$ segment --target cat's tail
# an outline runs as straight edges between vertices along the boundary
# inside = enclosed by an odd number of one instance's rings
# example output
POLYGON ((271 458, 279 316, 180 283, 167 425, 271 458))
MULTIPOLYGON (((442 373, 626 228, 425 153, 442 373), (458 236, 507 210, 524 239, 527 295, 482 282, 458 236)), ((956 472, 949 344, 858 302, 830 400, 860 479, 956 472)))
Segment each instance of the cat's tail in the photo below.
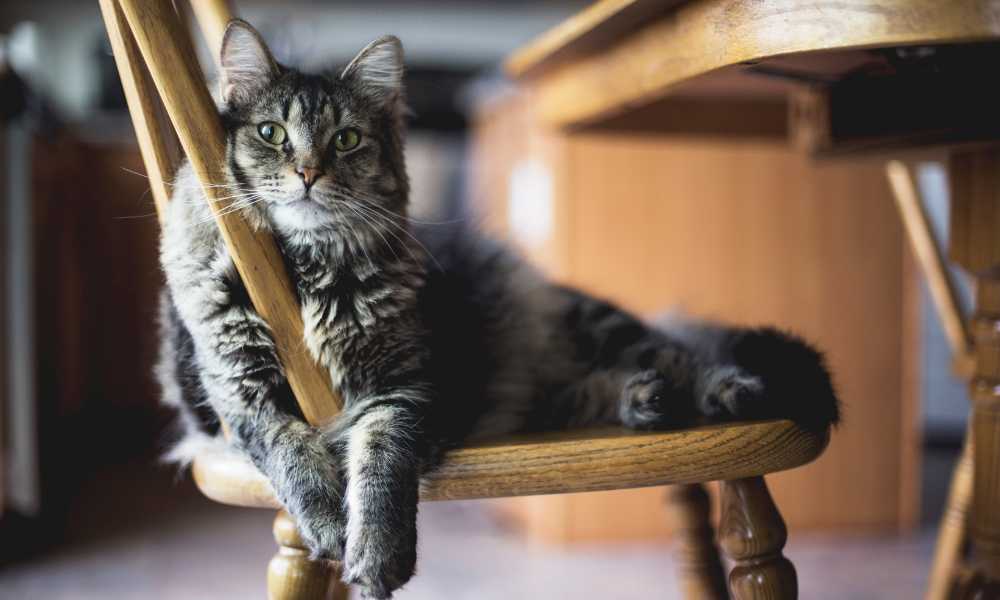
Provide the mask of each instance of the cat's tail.
POLYGON ((725 338, 726 348, 737 366, 763 380, 766 398, 765 417, 789 418, 805 428, 814 431, 824 431, 840 423, 841 410, 832 379, 823 356, 818 350, 797 336, 771 327, 750 328, 733 328, 725 338))
POLYGON ((841 422, 841 409, 832 377, 821 352, 798 336, 772 327, 743 328, 685 319, 673 315, 657 322, 658 326, 688 345, 707 361, 724 364, 731 364, 763 380, 765 401, 752 416, 762 418, 788 418, 810 431, 824 432, 841 422))

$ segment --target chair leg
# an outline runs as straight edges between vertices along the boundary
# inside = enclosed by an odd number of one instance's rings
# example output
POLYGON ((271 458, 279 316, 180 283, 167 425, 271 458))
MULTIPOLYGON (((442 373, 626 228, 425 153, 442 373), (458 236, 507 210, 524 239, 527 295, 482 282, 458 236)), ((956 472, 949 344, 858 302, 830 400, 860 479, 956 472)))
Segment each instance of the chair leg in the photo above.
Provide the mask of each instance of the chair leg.
POLYGON ((773 501, 762 476, 723 482, 721 486, 722 510, 720 528, 720 540, 722 548, 735 565, 729 574, 729 583, 734 600, 793 600, 797 598, 797 578, 793 565, 781 554, 787 538, 786 526, 773 501))
POLYGON ((302 540, 298 533, 294 522, 285 511, 280 511, 275 518, 273 529, 275 539, 279 547, 278 551, 269 563, 267 577, 269 600, 348 600, 349 588, 339 580, 339 566, 331 561, 321 560, 311 560, 302 540))
POLYGON ((966 589, 958 597, 983 600, 1000 597, 1000 462, 1000 243, 1000 209, 1000 152, 993 147, 954 153, 949 159, 949 174, 951 205, 950 232, 950 256, 968 272, 976 277, 976 309, 970 327, 976 359, 970 390, 973 405, 972 418, 973 493, 969 521, 973 573, 966 589))
POLYGON ((724 572, 714 538, 714 531, 709 519, 710 513, 709 497, 703 485, 699 484, 669 486, 667 493, 667 505, 676 528, 677 544, 676 554, 678 559, 681 589, 683 597, 688 600, 728 600, 729 596, 726 586, 724 572))
POLYGON ((963 558, 963 552, 967 539, 968 515, 972 492, 972 445, 971 433, 967 433, 962 454, 953 473, 946 504, 940 524, 925 600, 946 600, 956 586, 956 577, 963 558))

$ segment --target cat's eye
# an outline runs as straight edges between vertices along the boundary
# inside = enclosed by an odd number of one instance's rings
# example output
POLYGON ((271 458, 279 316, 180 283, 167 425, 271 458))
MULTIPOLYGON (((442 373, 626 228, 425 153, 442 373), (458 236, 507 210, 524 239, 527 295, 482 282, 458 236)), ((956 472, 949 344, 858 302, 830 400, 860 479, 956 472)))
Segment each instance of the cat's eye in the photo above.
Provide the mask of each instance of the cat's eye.
POLYGON ((337 132, 334 137, 334 142, 335 146, 338 151, 348 151, 354 149, 360 142, 361 137, 359 131, 353 128, 347 128, 337 132))
POLYGON ((280 125, 273 122, 264 122, 259 124, 257 130, 262 139, 271 144, 278 145, 283 144, 286 139, 286 130, 280 125))

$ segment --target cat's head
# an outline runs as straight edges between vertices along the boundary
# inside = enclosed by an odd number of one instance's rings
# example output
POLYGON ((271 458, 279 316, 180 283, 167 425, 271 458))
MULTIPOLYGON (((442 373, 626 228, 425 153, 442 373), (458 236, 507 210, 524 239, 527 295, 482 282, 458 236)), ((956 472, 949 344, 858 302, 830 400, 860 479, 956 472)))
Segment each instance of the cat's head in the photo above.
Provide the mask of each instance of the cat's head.
POLYGON ((343 70, 320 75, 305 74, 277 63, 256 30, 240 19, 230 22, 222 43, 220 77, 223 121, 227 135, 227 165, 237 185, 234 194, 246 204, 254 201, 267 212, 273 225, 281 232, 292 233, 332 230, 339 226, 366 228, 370 223, 405 213, 408 187, 402 149, 404 103, 402 46, 396 37, 386 36, 366 46, 343 70))

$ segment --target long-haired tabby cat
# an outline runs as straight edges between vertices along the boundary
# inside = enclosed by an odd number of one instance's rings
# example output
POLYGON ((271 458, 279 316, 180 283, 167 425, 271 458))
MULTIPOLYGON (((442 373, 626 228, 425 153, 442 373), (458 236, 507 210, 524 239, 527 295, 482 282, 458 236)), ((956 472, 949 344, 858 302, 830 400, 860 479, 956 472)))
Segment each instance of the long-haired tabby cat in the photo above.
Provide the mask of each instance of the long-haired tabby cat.
POLYGON ((454 226, 414 228, 407 218, 408 184, 403 156, 404 120, 403 55, 399 40, 387 36, 370 44, 341 72, 312 76, 277 64, 254 28, 235 20, 226 31, 221 56, 221 115, 227 135, 228 194, 254 225, 275 234, 294 278, 305 324, 305 343, 344 395, 344 413, 325 430, 308 426, 297 411, 267 326, 253 309, 189 166, 181 169, 163 229, 161 258, 168 285, 163 304, 163 343, 159 374, 165 399, 178 407, 189 439, 215 435, 220 417, 231 427, 233 441, 269 479, 315 555, 343 560, 345 578, 373 598, 387 598, 413 575, 419 478, 449 449, 473 437, 602 423, 639 428, 668 428, 709 420, 785 417, 820 431, 838 421, 838 404, 820 356, 800 340, 770 329, 739 330, 688 322, 653 328, 610 304, 547 281, 502 246, 454 226))

